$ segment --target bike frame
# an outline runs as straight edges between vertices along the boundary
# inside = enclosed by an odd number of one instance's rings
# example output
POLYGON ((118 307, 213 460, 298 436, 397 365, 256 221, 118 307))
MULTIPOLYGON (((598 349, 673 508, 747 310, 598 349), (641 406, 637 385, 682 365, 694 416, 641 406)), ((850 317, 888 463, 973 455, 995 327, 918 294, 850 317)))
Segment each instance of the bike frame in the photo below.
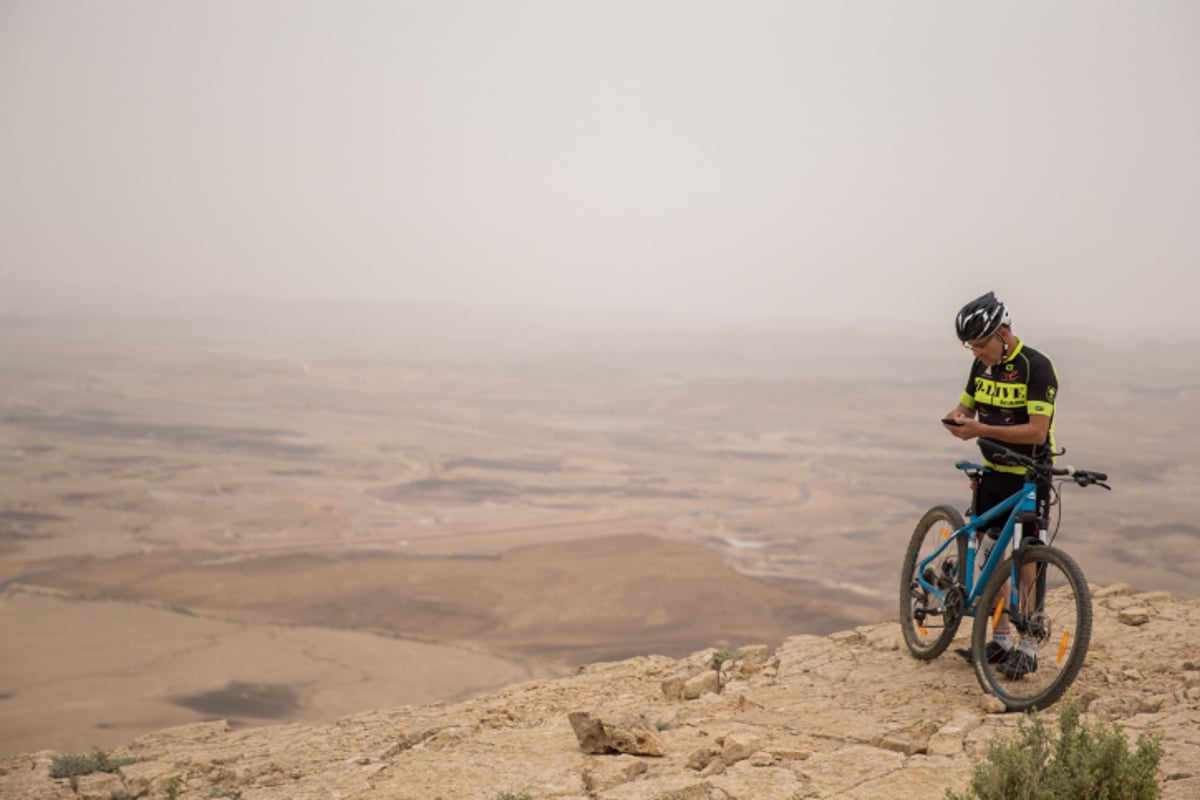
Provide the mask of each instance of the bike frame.
MULTIPOLYGON (((944 601, 946 593, 924 579, 925 568, 936 560, 960 537, 967 536, 967 561, 964 573, 966 594, 963 604, 963 613, 968 616, 974 616, 980 595, 1010 547, 1013 554, 1010 604, 1015 609, 1019 584, 1017 573, 1019 559, 1015 557, 1025 537, 1024 520, 1037 515, 1037 490, 1036 477, 1032 471, 1026 472, 1026 482, 1021 489, 982 514, 971 516, 962 527, 946 536, 946 541, 929 556, 917 564, 916 575, 921 588, 944 601), (977 580, 975 576, 976 544, 980 532, 988 530, 1007 515, 1003 528, 977 580)), ((960 460, 954 465, 965 472, 977 471, 981 473, 993 471, 989 467, 960 460)))

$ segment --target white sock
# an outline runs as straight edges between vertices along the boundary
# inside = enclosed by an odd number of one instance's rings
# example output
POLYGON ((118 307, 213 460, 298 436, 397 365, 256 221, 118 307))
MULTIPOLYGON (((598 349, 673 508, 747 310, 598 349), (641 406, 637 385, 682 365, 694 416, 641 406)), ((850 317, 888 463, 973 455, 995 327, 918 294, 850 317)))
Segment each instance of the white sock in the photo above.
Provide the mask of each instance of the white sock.
POLYGON ((1006 649, 1011 649, 1014 643, 1012 640, 1013 638, 1010 632, 1006 628, 1005 630, 995 629, 993 632, 993 641, 1000 645, 1006 649))

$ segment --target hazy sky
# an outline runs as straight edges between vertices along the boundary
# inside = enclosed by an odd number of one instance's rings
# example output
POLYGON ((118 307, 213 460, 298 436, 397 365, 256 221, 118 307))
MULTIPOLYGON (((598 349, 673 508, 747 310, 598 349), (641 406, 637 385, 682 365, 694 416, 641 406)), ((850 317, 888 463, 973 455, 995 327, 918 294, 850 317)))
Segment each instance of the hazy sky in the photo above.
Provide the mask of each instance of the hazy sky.
POLYGON ((858 320, 946 321, 964 300, 993 287, 1021 316, 1144 324, 1163 320, 1196 324, 1195 295, 1182 289, 1200 263, 1200 2, 1136 2, 864 2, 452 0, 377 2, 294 0, 0 0, 0 280, 13 286, 56 281, 177 292, 237 291, 261 295, 611 306, 858 320))

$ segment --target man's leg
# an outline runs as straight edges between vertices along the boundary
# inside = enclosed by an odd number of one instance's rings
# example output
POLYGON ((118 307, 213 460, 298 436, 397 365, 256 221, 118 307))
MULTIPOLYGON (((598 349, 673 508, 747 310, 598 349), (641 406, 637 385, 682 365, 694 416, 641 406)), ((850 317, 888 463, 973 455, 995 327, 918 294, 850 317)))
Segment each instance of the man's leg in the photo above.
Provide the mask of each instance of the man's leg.
MULTIPOLYGON (((1006 499, 1023 487, 1025 476, 993 471, 984 474, 975 496, 976 516, 980 515, 1006 499)), ((1003 613, 992 630, 992 639, 987 643, 986 656, 989 663, 997 663, 1006 659, 1016 643, 1017 638, 1011 631, 1007 613, 1003 613)), ((957 652, 969 661, 973 660, 973 655, 969 648, 957 648, 957 652)), ((1000 525, 996 525, 990 533, 998 537, 1000 525)))
MULTIPOLYGON (((1022 564, 1019 578, 1018 609, 1025 618, 1043 610, 1046 592, 1046 576, 1043 569, 1039 571, 1038 564, 1022 564)), ((1001 670, 1009 678, 1016 679, 1037 670, 1037 657, 1032 640, 1021 638, 1004 660, 1001 670)), ((1039 530, 1033 532, 1027 531, 1023 533, 1025 537, 1036 535, 1042 543, 1046 543, 1041 534, 1048 526, 1050 486, 1049 481, 1039 481, 1037 488, 1037 509, 1039 530)))

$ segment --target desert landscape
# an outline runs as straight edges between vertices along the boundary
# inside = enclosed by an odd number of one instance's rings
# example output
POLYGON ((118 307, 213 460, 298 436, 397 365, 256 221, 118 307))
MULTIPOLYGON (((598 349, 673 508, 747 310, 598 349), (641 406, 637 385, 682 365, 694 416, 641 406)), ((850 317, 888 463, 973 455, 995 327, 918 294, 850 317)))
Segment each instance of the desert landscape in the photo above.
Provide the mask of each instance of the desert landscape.
MULTIPOLYGON (((933 503, 967 504, 967 486, 952 464, 977 452, 944 433, 936 419, 955 402, 970 361, 950 335, 663 320, 543 318, 432 307, 350 307, 212 297, 165 309, 79 316, 6 312, 0 326, 0 754, 113 745, 170 725, 226 718, 236 727, 275 722, 325 723, 366 710, 464 699, 525 680, 567 675, 581 664, 650 655, 680 658, 703 648, 832 632, 895 619, 898 563, 916 519, 933 503)), ((1114 491, 1063 486, 1060 540, 1094 582, 1195 598, 1200 506, 1194 492, 1200 448, 1200 366, 1195 337, 1161 334, 1089 336, 1017 329, 1054 358, 1062 383, 1056 427, 1069 464, 1109 472, 1114 491)))

